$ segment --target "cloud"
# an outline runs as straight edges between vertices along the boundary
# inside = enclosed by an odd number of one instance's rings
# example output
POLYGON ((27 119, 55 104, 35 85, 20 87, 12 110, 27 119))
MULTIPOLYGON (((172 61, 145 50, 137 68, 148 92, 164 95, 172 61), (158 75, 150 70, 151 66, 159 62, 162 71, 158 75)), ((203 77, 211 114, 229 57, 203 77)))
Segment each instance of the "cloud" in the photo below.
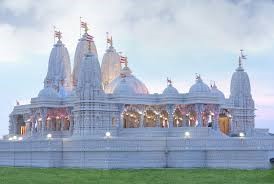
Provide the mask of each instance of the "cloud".
MULTIPOLYGON (((0 9, 10 11, 13 19, 18 19, 26 15, 25 19, 33 20, 34 25, 27 28, 6 22, 0 24, 1 41, 8 42, 12 45, 16 45, 16 49, 12 51, 18 57, 23 57, 31 52, 44 52, 49 53, 47 49, 50 44, 52 26, 55 25, 61 29, 64 33, 64 39, 72 54, 79 34, 79 16, 83 16, 91 25, 91 31, 96 37, 102 40, 106 31, 109 31, 115 34, 114 39, 120 41, 125 47, 129 41, 131 44, 142 45, 144 50, 150 49, 152 53, 169 49, 168 47, 172 44, 172 51, 177 52, 183 49, 190 49, 223 50, 231 52, 235 52, 241 48, 245 48, 252 52, 258 52, 272 47, 274 38, 274 28, 272 22, 274 18, 273 5, 272 1, 241 1, 239 4, 229 0, 223 1, 212 0, 202 1, 180 1, 172 0, 168 1, 164 0, 157 1, 105 0, 82 1, 62 0, 34 1, 36 0, 5 0, 0 3, 0 9), (28 49, 25 49, 28 42, 35 42, 28 45, 28 49)), ((15 60, 19 58, 12 58, 10 48, 1 46, 0 61, 15 60)), ((97 42, 99 49, 104 50, 104 43, 101 41, 101 43, 97 42)))

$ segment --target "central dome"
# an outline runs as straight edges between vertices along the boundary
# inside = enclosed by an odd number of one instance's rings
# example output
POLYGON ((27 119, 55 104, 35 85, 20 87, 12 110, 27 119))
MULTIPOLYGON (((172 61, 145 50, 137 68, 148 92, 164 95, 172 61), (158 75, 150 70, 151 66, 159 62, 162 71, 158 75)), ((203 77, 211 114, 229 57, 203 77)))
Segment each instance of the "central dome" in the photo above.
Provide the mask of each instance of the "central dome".
POLYGON ((125 66, 122 70, 120 76, 116 77, 110 84, 106 86, 105 91, 106 93, 110 93, 124 95, 146 94, 148 94, 149 93, 147 87, 139 80, 134 76, 129 68, 130 67, 125 66))
POLYGON ((196 83, 190 88, 189 93, 210 93, 211 91, 209 87, 203 82, 200 76, 197 76, 196 81, 196 83))

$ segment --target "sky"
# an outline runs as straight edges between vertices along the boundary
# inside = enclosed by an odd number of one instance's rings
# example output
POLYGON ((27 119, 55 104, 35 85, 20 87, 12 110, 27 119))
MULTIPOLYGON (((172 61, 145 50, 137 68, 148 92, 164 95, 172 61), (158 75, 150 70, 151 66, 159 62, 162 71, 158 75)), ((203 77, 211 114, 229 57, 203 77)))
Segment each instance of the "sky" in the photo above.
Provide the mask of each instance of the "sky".
POLYGON ((116 50, 124 53, 128 57, 129 65, 135 76, 145 83, 151 93, 161 93, 166 86, 166 77, 171 78, 174 86, 182 93, 186 93, 195 81, 195 73, 199 73, 207 84, 214 80, 221 91, 229 98, 230 83, 231 77, 237 66, 239 50, 243 49, 248 58, 242 63, 250 78, 253 96, 256 106, 256 128, 268 128, 274 133, 274 10, 274 2, 270 0, 244 0, 240 1, 234 0, 145 0, 46 0, 0 0, 0 84, 1 88, 0 99, 0 136, 8 133, 8 117, 17 99, 22 103, 28 103, 32 97, 36 97, 43 86, 43 81, 46 75, 49 56, 53 43, 53 25, 64 34, 62 40, 69 50, 71 63, 73 65, 74 52, 79 38, 79 21, 80 15, 89 25, 90 29, 89 33, 95 37, 95 41, 100 61, 106 49, 106 32, 110 33, 113 37, 114 46, 116 50))

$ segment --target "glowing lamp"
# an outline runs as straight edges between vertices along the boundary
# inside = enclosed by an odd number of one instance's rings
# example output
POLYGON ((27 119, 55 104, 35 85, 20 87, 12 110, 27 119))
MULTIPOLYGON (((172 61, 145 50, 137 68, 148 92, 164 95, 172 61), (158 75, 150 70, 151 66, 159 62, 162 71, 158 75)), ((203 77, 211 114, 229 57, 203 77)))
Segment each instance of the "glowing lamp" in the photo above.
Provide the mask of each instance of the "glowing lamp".
POLYGON ((19 137, 18 140, 21 141, 23 140, 23 137, 19 137))
POLYGON ((111 135, 111 133, 110 132, 106 132, 105 135, 108 139, 111 135))
POLYGON ((239 137, 243 138, 244 136, 245 138, 245 134, 242 132, 240 132, 239 135, 239 137))
POLYGON ((10 136, 8 140, 11 141, 14 139, 11 137, 10 136))
POLYGON ((13 136, 12 139, 15 140, 17 139, 17 136, 13 136))
POLYGON ((189 138, 190 136, 190 132, 185 132, 185 134, 184 134, 186 138, 189 138))
POLYGON ((52 134, 47 134, 47 138, 50 139, 52 138, 52 134))

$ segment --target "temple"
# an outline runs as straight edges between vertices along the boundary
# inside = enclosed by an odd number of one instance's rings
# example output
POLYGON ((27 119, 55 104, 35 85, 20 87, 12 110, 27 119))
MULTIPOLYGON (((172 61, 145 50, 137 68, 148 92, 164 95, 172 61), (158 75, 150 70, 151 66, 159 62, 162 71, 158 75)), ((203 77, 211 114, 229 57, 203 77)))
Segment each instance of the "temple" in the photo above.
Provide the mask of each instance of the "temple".
POLYGON ((194 79, 194 83, 189 89, 188 93, 180 93, 169 78, 166 87, 161 93, 150 94, 145 84, 136 77, 131 69, 127 58, 118 54, 111 39, 107 38, 108 45, 100 66, 96 47, 93 39, 85 28, 85 32, 79 40, 75 52, 73 69, 71 69, 71 63, 69 54, 61 39, 61 35, 59 31, 58 41, 54 44, 50 54, 47 74, 44 81, 44 88, 31 100, 30 104, 23 105, 17 104, 9 115, 9 132, 0 143, 0 165, 42 167, 80 167, 103 168, 134 168, 157 167, 203 167, 226 168, 270 168, 274 155, 274 137, 269 134, 267 129, 255 129, 255 109, 248 75, 242 65, 242 60, 246 57, 241 53, 238 59, 238 65, 232 75, 230 87, 230 95, 227 99, 214 82, 209 87, 198 73, 194 79))

